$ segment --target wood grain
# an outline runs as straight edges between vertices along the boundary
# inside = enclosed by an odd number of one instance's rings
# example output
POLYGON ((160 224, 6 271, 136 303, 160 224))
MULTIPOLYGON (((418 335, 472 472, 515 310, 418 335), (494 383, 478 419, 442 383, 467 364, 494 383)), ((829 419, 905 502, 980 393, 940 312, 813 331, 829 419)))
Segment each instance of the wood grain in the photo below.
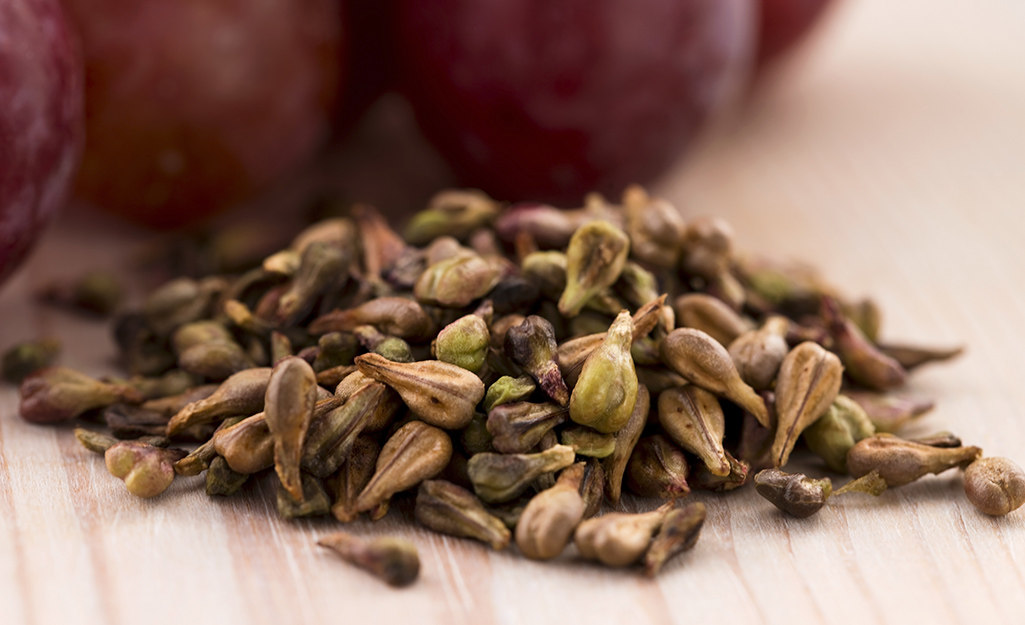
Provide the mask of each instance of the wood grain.
MULTIPOLYGON (((177 480, 169 492, 152 501, 136 500, 106 472, 100 460, 78 448, 68 428, 31 426, 18 418, 15 392, 0 390, 0 623, 57 624, 365 622, 470 623, 907 623, 1020 623, 1025 613, 1025 511, 998 520, 981 515, 965 500, 959 475, 944 475, 885 493, 879 500, 855 496, 837 501, 805 521, 782 517, 749 488, 728 497, 696 496, 710 507, 699 545, 650 582, 629 571, 610 571, 566 557, 543 565, 422 530, 400 509, 377 525, 356 525, 357 532, 407 535, 421 547, 422 579, 410 589, 396 592, 318 549, 315 539, 336 526, 326 521, 288 523, 277 519, 266 480, 225 501, 206 498, 199 478, 177 480)), ((872 294, 884 308, 886 337, 967 346, 967 355, 949 366, 927 368, 912 377, 911 391, 937 400, 937 408, 914 431, 953 430, 991 455, 1005 455, 1025 464, 1025 209, 1025 38, 1025 4, 1005 0, 846 0, 811 48, 708 135, 700 149, 656 189, 691 215, 716 213, 732 222, 744 250, 811 261, 852 294, 872 294)), ((30 336, 55 335, 65 343, 64 363, 99 374, 113 372, 113 348, 102 325, 37 306, 28 297, 30 285, 91 266, 122 267, 141 234, 80 211, 72 211, 0 296, 0 348, 30 336)), ((424 147, 399 143, 397 159, 388 153, 378 160, 401 162, 424 147)), ((422 190, 447 174, 435 163, 435 178, 403 177, 422 190)))

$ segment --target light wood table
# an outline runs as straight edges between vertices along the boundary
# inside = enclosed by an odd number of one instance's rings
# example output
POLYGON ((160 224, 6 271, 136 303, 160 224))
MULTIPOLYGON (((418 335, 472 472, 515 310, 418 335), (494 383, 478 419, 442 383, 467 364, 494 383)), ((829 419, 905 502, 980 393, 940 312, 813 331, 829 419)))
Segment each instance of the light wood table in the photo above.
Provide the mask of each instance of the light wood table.
MULTIPOLYGON (((414 587, 397 592, 318 549, 314 539, 336 527, 332 522, 282 522, 276 518, 269 484, 223 501, 206 497, 199 478, 178 480, 164 496, 148 501, 135 499, 75 442, 68 427, 32 427, 17 416, 16 394, 8 388, 0 391, 0 622, 13 624, 152 623, 610 623, 1021 623, 1025 617, 1025 510, 997 520, 978 513, 963 497, 961 478, 953 472, 885 493, 879 500, 856 496, 836 501, 810 520, 786 519, 748 488, 727 497, 698 497, 709 505, 709 518, 697 547, 674 563, 655 581, 578 562, 571 556, 543 565, 428 532, 394 512, 378 525, 356 525, 357 532, 393 532, 413 539, 421 549, 423 576, 414 587)), ((937 400, 937 410, 913 428, 914 433, 950 429, 993 455, 1007 455, 1025 464, 1025 42, 1025 4, 1008 0, 847 0, 810 50, 711 135, 690 160, 656 189, 691 215, 714 213, 733 222, 742 249, 815 262, 831 280, 855 295, 873 295, 885 310, 885 337, 968 346, 966 355, 951 365, 928 368, 913 376, 910 391, 937 400)), ((97 374, 114 372, 113 347, 102 325, 34 305, 27 296, 32 284, 93 266, 121 266, 138 233, 74 210, 44 241, 37 255, 0 294, 0 348, 30 336, 54 334, 66 343, 62 362, 97 374)), ((404 182, 430 186, 410 173, 404 182)), ((402 155, 424 150, 399 144, 402 155)))

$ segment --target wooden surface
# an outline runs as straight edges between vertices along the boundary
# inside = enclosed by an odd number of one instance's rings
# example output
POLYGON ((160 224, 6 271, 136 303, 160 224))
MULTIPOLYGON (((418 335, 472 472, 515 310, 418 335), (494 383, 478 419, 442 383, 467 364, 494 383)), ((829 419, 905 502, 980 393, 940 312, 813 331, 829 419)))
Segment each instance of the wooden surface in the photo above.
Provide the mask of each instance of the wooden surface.
MULTIPOLYGON (((422 579, 412 588, 397 592, 319 550, 314 539, 336 527, 330 522, 284 522, 277 520, 268 483, 232 500, 209 500, 199 478, 180 479, 159 499, 139 501, 107 474, 100 459, 79 449, 68 428, 30 426, 17 417, 14 391, 0 390, 0 622, 54 624, 371 622, 408 623, 871 623, 1020 623, 1025 616, 1025 510, 997 520, 980 515, 963 497, 961 478, 953 473, 887 492, 878 500, 856 496, 836 501, 806 521, 784 518, 749 488, 728 497, 698 497, 709 505, 709 519, 697 547, 650 582, 631 571, 610 571, 576 561, 571 554, 547 565, 422 531, 399 513, 357 532, 392 532, 412 538, 421 549, 422 579)), ((690 215, 713 212, 733 222, 741 248, 818 263, 828 277, 855 295, 872 294, 885 310, 885 337, 968 346, 967 355, 952 365, 929 368, 912 377, 911 391, 937 400, 938 407, 914 431, 953 430, 991 455, 1007 455, 1025 464, 1025 196, 1025 38, 1025 4, 1011 0, 848 0, 806 54, 714 133, 690 161, 657 188, 690 215)), ((73 211, 62 226, 50 232, 34 259, 0 294, 0 349, 30 336, 57 335, 67 346, 62 362, 98 374, 113 371, 113 348, 102 325, 32 305, 26 295, 29 285, 91 266, 122 266, 134 232, 73 211)), ((397 163, 424 148, 400 144, 384 161, 397 163)), ((407 172, 404 180, 429 189, 429 182, 407 172)))

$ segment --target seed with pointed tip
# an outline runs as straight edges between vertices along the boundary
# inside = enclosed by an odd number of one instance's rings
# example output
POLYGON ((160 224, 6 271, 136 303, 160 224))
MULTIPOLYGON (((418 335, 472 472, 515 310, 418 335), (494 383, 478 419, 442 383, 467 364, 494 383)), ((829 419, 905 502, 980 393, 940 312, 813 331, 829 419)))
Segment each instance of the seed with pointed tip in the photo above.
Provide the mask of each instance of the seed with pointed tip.
POLYGON ((945 361, 961 355, 964 351, 964 347, 946 348, 932 348, 888 343, 877 345, 880 351, 900 364, 905 370, 910 371, 926 364, 945 361))
POLYGON ((682 508, 673 510, 666 515, 658 532, 652 540, 644 558, 644 574, 650 578, 656 576, 664 564, 677 555, 694 547, 698 539, 706 517, 706 509, 704 503, 694 502, 682 508))
POLYGON ((224 381, 213 394, 204 399, 188 404, 172 417, 168 425, 168 435, 172 436, 189 427, 202 423, 208 423, 224 417, 242 414, 255 414, 263 409, 266 392, 272 369, 268 367, 243 370, 233 375, 224 381))
POLYGON ((323 537, 318 541, 318 545, 331 549, 348 562, 365 570, 393 586, 399 587, 411 585, 419 575, 420 563, 415 546, 405 540, 389 537, 381 537, 373 539, 363 539, 344 532, 339 532, 323 537))
MULTIPOLYGON (((575 385, 579 377, 580 372, 586 359, 601 345, 607 333, 602 332, 568 340, 558 347, 558 356, 557 361, 565 381, 571 385, 575 385)), ((633 316, 634 327, 632 339, 635 344, 649 334, 663 319, 667 311, 671 315, 672 308, 664 306, 666 296, 662 295, 658 299, 643 306, 633 316)))
POLYGON ((631 185, 624 191, 622 199, 626 216, 626 226, 631 242, 631 251, 634 256, 647 264, 664 269, 671 269, 676 265, 680 252, 681 245, 686 232, 686 226, 679 210, 665 199, 649 196, 641 186, 631 185))
POLYGON ((629 239, 624 232, 609 222, 595 221, 582 226, 572 235, 567 249, 566 286, 559 300, 559 311, 566 317, 575 317, 587 302, 601 290, 613 285, 619 277, 628 256, 630 244, 629 239))
POLYGON ((411 299, 396 297, 379 297, 371 300, 351 309, 333 311, 314 320, 308 327, 311 334, 321 334, 333 331, 351 332, 357 327, 363 325, 372 325, 385 334, 415 341, 428 339, 434 336, 435 324, 419 303, 411 299))
POLYGON ((307 315, 319 297, 333 287, 342 283, 348 278, 349 266, 352 260, 350 250, 333 242, 316 241, 308 245, 301 253, 300 263, 291 279, 288 289, 284 292, 279 300, 275 317, 279 326, 287 327, 295 324, 307 315))
POLYGON ((640 438, 628 462, 625 476, 627 487, 638 496, 665 499, 674 499, 684 496, 691 491, 687 483, 689 469, 684 452, 661 433, 651 436, 640 438))
POLYGON ((493 437, 491 443, 496 450, 503 453, 525 453, 537 445, 545 434, 565 421, 569 415, 566 409, 550 402, 537 404, 529 402, 516 402, 499 406, 490 411, 486 422, 487 430, 493 437))
POLYGON ((50 423, 72 419, 89 410, 110 405, 120 401, 131 403, 140 403, 143 397, 134 389, 127 385, 105 383, 66 367, 56 366, 39 370, 24 378, 19 387, 20 403, 19 412, 25 420, 35 423, 50 423))
POLYGON ((472 420, 477 405, 485 395, 485 385, 476 375, 458 366, 438 361, 424 361, 409 363, 394 363, 377 354, 366 354, 355 359, 360 372, 369 377, 386 384, 395 390, 414 413, 428 423, 448 429, 462 429, 472 420))
POLYGON ((484 453, 476 454, 470 458, 467 468, 476 494, 484 501, 490 503, 499 503, 512 500, 527 489, 534 480, 543 474, 562 469, 572 464, 575 458, 572 448, 562 445, 556 445, 546 450, 533 454, 514 454, 484 453))
POLYGON ((524 320, 522 324, 509 328, 505 335, 504 348, 510 359, 537 380, 540 387, 559 405, 566 406, 569 402, 569 391, 561 375, 557 361, 557 348, 554 329, 550 322, 540 316, 532 315, 524 320))
POLYGON ((783 316, 772 316, 760 328, 748 331, 738 336, 729 346, 728 351, 742 379, 756 390, 760 391, 769 389, 776 377, 780 367, 789 350, 786 340, 786 334, 791 322, 783 316))
POLYGON ((724 397, 737 404, 750 413, 764 426, 769 426, 767 409, 763 401, 754 390, 742 380, 733 362, 725 348, 706 333, 699 330, 684 328, 676 328, 662 341, 661 350, 662 360, 674 371, 692 383, 710 392, 724 397))
POLYGON ((488 512, 474 494, 445 480, 428 480, 421 483, 416 500, 414 514, 417 521, 435 531, 445 534, 476 539, 489 545, 496 551, 504 549, 511 541, 511 533, 501 520, 488 512))
POLYGON ((847 467, 852 477, 861 477, 876 469, 889 487, 901 486, 912 482, 928 474, 938 474, 955 467, 965 467, 982 455, 982 450, 977 447, 940 448, 905 440, 889 434, 878 434, 858 442, 849 450, 847 457, 847 467))
POLYGON ((597 560, 609 566, 618 567, 628 566, 638 561, 648 549, 654 532, 658 530, 669 512, 674 507, 674 502, 670 502, 651 512, 634 514, 624 513, 611 513, 584 521, 576 528, 574 541, 581 555, 588 559, 597 560))
POLYGON ((690 220, 685 231, 681 253, 681 268, 687 273, 708 279, 712 279, 728 267, 732 252, 734 234, 731 225, 721 218, 702 216, 690 220))
POLYGON ((585 463, 581 462, 564 470, 554 486, 543 491, 531 499, 522 513, 516 525, 516 542, 521 551, 526 557, 536 560, 547 560, 559 556, 568 544, 576 527, 582 521, 585 511, 585 503, 579 491, 584 472, 585 463))
POLYGON ((722 443, 725 432, 725 417, 718 400, 714 395, 694 385, 689 385, 665 391, 660 395, 658 402, 658 418, 663 430, 674 441, 685 449, 699 456, 705 464, 710 472, 718 476, 727 476, 730 472, 730 466, 722 443))
POLYGON ((612 505, 617 505, 621 496, 623 478, 629 461, 647 422, 650 409, 650 393, 645 385, 640 383, 634 409, 626 425, 615 434, 616 442, 613 453, 602 461, 605 477, 605 496, 612 505))
POLYGON ((490 335, 487 324, 484 319, 474 313, 460 318, 443 328, 433 344, 433 352, 438 360, 461 367, 476 374, 483 368, 490 343, 490 335))
POLYGON ((265 419, 274 442, 274 459, 275 469, 285 489, 299 502, 303 502, 303 490, 300 473, 300 466, 305 439, 317 400, 315 372, 307 362, 297 357, 289 357, 276 364, 268 381, 265 403, 265 419))
POLYGON ((623 427, 630 418, 636 402, 638 383, 630 348, 633 336, 633 320, 629 312, 623 311, 611 326, 602 343, 586 360, 572 393, 569 406, 571 419, 578 424, 591 427, 603 433, 614 433, 623 427))
POLYGON ((751 330, 751 323, 717 298, 702 293, 691 293, 679 297, 672 303, 678 326, 697 329, 705 332, 724 346, 728 346, 741 335, 751 330))
POLYGON ((829 478, 813 479, 803 474, 792 474, 783 472, 777 469, 766 469, 755 475, 754 480, 756 491, 783 512, 798 518, 803 518, 813 515, 821 509, 832 492, 832 485, 829 478))
POLYGON ((334 473, 345 460, 357 438, 369 425, 389 389, 379 382, 371 382, 348 396, 345 400, 335 397, 317 404, 306 435, 302 450, 301 462, 302 468, 316 477, 325 478, 334 473))
POLYGON ((471 252, 463 252, 430 265, 418 280, 414 288, 414 293, 419 301, 428 304, 451 308, 463 308, 487 294, 499 281, 502 271, 499 264, 471 252))
POLYGON ((422 481, 433 478, 445 468, 452 456, 453 450, 451 439, 444 431, 420 421, 411 421, 397 430, 384 445, 377 460, 375 473, 356 501, 356 509, 361 512, 368 511, 389 499, 396 493, 415 487, 422 481))
POLYGON ((149 444, 133 441, 122 441, 108 448, 104 454, 106 466, 111 475, 124 481, 126 487, 131 494, 145 498, 153 497, 165 491, 174 480, 175 474, 173 467, 174 462, 185 456, 186 452, 178 449, 163 449, 149 444))
POLYGON ((837 352, 848 376, 857 383, 874 390, 885 390, 903 385, 906 380, 907 372, 897 361, 878 350, 850 320, 843 316, 838 303, 833 297, 823 298, 822 314, 833 340, 837 352))
POLYGON ((964 489, 969 501, 985 514, 996 516, 1006 515, 1025 504, 1025 471, 1011 460, 1001 457, 990 457, 974 461, 966 468, 964 478, 964 489))
POLYGON ((826 412, 837 396, 842 382, 843 367, 838 358, 817 344, 809 341, 800 344, 789 353, 781 365, 776 385, 776 399, 777 427, 771 452, 775 468, 784 467, 801 433, 826 412))

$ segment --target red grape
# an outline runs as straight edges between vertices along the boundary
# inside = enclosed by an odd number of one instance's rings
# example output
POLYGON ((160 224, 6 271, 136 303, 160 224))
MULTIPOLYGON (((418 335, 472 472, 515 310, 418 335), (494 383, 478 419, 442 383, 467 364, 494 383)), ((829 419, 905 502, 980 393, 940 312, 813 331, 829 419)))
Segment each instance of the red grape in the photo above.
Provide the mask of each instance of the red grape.
POLYGON ((746 75, 754 54, 755 8, 750 0, 399 0, 396 16, 398 59, 404 85, 423 131, 465 181, 503 199, 529 198, 557 202, 577 202, 591 189, 617 195, 630 182, 648 182, 667 168, 688 145, 701 124, 746 75))
POLYGON ((761 11, 758 56, 758 62, 760 66, 783 53, 801 40, 822 15, 830 0, 761 0, 761 11))
POLYGON ((38 235, 64 201, 75 173, 81 151, 82 136, 82 72, 80 55, 58 0, 0 0, 0 280, 5 279, 28 253, 38 235))
POLYGON ((250 196, 307 160, 329 133, 340 80, 341 20, 338 0, 173 0, 64 0, 82 34, 86 65, 87 142, 78 187, 79 195, 112 212, 156 227, 171 227, 192 222, 250 196))

